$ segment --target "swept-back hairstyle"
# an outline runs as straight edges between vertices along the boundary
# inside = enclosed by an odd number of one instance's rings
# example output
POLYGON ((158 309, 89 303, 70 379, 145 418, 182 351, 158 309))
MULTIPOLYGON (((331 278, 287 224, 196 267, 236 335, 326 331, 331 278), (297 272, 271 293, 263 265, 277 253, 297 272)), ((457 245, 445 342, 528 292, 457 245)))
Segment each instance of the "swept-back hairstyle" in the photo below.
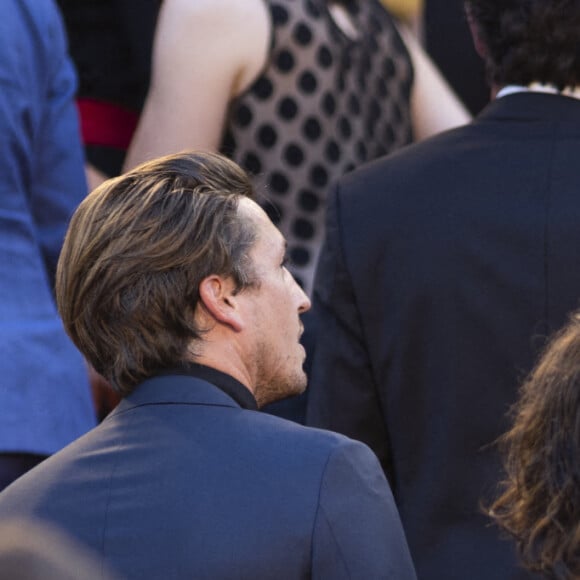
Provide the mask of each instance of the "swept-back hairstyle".
POLYGON ((502 493, 490 510, 491 517, 515 538, 524 563, 529 569, 542 572, 551 578, 564 579, 580 578, 580 319, 576 315, 570 322, 552 341, 522 389, 521 397, 515 407, 515 420, 513 426, 503 439, 507 476, 502 493))
POLYGON ((533 82, 552 84, 561 89, 580 84, 580 0, 465 0, 468 17, 476 27, 487 52, 486 63, 490 82, 500 86, 508 84, 528 85, 533 82))
POLYGON ((256 283, 249 252, 256 238, 254 226, 238 214, 238 202, 243 197, 253 197, 252 186, 247 176, 237 165, 219 154, 188 152, 161 158, 141 165, 125 175, 109 180, 92 192, 80 205, 71 220, 57 268, 56 287, 57 304, 67 332, 79 349, 98 372, 108 379, 117 392, 125 396, 142 380, 182 360, 192 341, 202 339, 203 329, 196 325, 194 314, 199 298, 198 290, 201 281, 210 274, 232 276, 238 292, 256 283))

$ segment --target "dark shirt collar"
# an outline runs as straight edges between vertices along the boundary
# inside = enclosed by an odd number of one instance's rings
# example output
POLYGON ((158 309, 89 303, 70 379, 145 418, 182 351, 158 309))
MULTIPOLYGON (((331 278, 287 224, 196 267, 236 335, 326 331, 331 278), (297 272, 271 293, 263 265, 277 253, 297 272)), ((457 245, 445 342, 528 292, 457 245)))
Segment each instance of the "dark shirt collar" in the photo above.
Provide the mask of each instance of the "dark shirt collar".
POLYGON ((210 367, 196 363, 190 362, 183 362, 176 366, 158 373, 159 376, 174 375, 180 375, 191 376, 209 382, 224 392, 243 408, 251 410, 258 410, 257 403, 251 391, 240 382, 231 376, 227 374, 210 367))

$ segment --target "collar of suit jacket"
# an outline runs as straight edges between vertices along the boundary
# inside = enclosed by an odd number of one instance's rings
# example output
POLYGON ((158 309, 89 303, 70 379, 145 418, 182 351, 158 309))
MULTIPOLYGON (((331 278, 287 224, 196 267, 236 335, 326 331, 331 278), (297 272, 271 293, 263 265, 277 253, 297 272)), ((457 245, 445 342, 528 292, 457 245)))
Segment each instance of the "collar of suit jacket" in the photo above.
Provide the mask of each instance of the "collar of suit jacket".
POLYGON ((534 131, 543 132, 547 130, 545 124, 559 123, 562 131, 571 135, 576 136, 580 134, 580 100, 561 95, 527 91, 509 94, 501 98, 496 98, 485 107, 473 121, 477 124, 484 122, 499 122, 513 121, 526 123, 526 131, 534 131))
POLYGON ((141 383, 132 393, 122 400, 110 415, 114 415, 142 405, 171 404, 210 405, 214 406, 235 407, 251 410, 257 410, 257 404, 251 392, 234 378, 224 373, 201 365, 183 365, 173 369, 169 369, 141 383))

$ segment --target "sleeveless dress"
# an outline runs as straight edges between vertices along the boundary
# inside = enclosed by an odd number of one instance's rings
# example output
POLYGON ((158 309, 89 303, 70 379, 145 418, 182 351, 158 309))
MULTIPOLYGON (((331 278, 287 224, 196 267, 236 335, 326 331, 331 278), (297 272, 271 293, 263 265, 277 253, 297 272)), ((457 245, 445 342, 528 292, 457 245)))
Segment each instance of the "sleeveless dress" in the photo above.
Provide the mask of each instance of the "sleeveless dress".
POLYGON ((271 15, 272 33, 270 54, 265 68, 249 89, 230 104, 221 151, 239 164, 252 175, 261 204, 288 240, 290 269, 307 293, 311 293, 314 273, 324 234, 324 218, 327 193, 332 183, 345 173, 366 162, 389 153, 411 142, 410 94, 413 78, 410 57, 389 15, 377 0, 347 1, 343 3, 358 33, 356 40, 347 36, 333 19, 325 0, 278 0, 266 2, 271 15))

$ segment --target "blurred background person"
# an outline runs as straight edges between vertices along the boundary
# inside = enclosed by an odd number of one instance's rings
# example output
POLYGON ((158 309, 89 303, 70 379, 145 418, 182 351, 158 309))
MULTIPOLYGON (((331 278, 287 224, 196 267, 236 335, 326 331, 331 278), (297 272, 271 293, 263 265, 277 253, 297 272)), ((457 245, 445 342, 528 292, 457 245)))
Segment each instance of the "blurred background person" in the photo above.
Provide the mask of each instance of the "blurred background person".
POLYGON ((507 428, 506 413, 517 397, 517 386, 532 367, 545 337, 561 326, 580 301, 580 172, 576 169, 580 142, 580 54, 578 47, 580 0, 469 0, 466 5, 475 45, 486 62, 493 101, 469 124, 405 148, 342 178, 330 195, 326 243, 321 256, 313 298, 318 334, 311 374, 307 424, 340 432, 369 444, 377 454, 392 485, 419 578, 473 580, 529 578, 532 574, 520 567, 513 544, 502 542, 481 509, 481 502, 490 503, 502 474, 500 456, 493 444, 507 428))
POLYGON ((580 318, 576 314, 562 331, 555 336, 523 387, 519 400, 514 408, 514 421, 510 430, 503 439, 507 477, 503 485, 502 494, 492 506, 491 515, 515 540, 524 563, 529 569, 559 580, 570 580, 580 578, 580 318))
POLYGON ((82 357, 66 336, 56 309, 52 291, 56 264, 69 218, 86 193, 82 155, 77 118, 73 99, 76 87, 74 71, 68 57, 62 21, 53 0, 6 0, 0 3, 0 237, 0 442, 0 489, 47 456, 55 452, 92 427, 95 421, 86 368, 82 357))
POLYGON ((346 172, 363 163, 446 128, 466 122, 469 117, 410 34, 400 35, 390 15, 377 0, 274 0, 214 0, 210 2, 186 0, 165 0, 162 5, 155 38, 150 91, 124 167, 130 168, 143 160, 188 148, 220 150, 249 171, 257 188, 267 195, 263 205, 288 240, 291 271, 309 294, 323 234, 326 193, 330 184, 346 172))

